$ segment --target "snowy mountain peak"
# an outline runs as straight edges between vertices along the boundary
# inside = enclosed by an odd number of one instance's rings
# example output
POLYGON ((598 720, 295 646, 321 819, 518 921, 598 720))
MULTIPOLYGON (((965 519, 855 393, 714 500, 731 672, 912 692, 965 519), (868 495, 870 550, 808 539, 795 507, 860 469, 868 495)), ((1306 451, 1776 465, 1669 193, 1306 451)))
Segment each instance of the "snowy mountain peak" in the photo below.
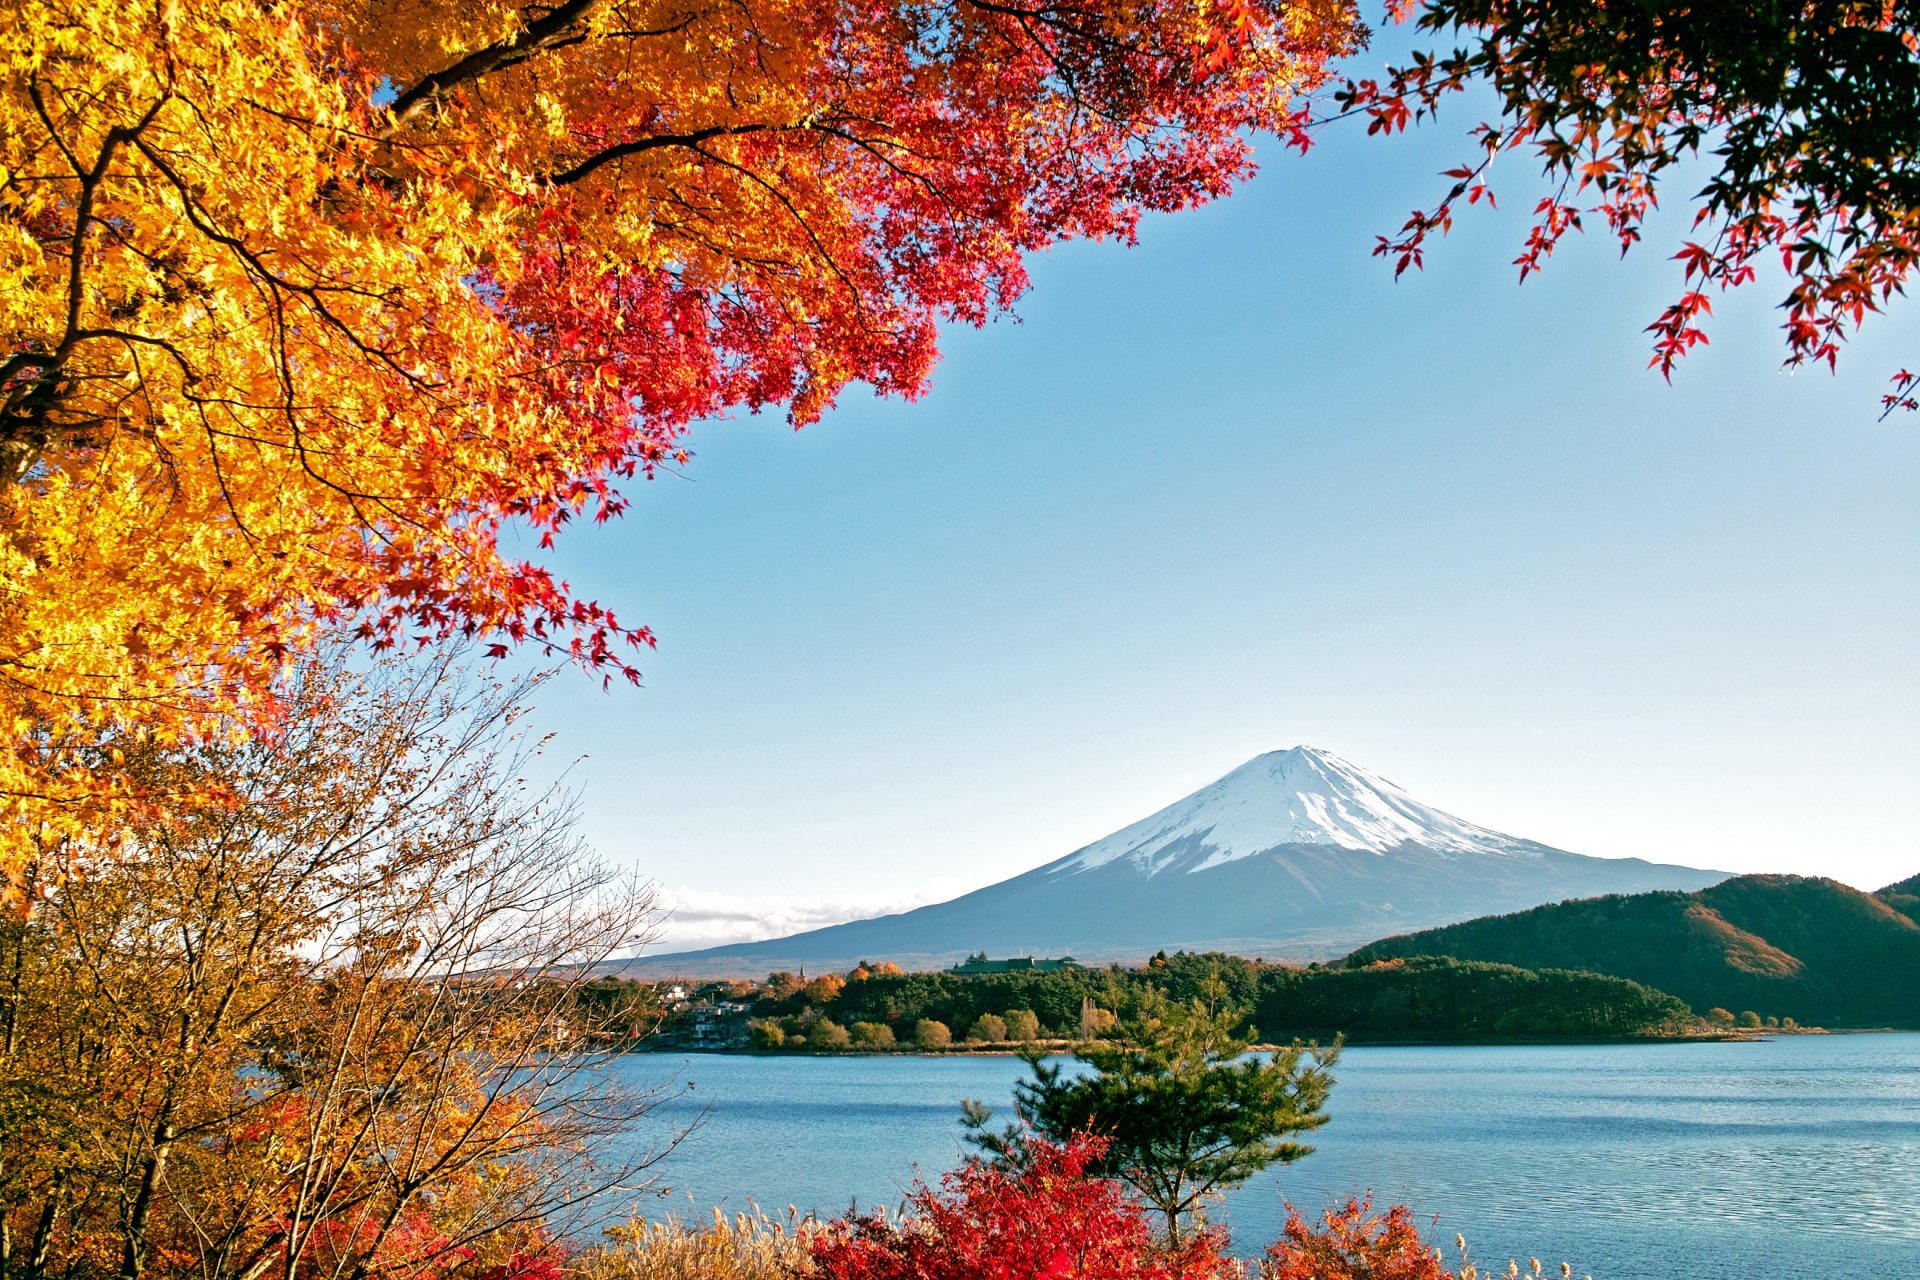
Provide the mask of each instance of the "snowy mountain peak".
POLYGON ((1260 755, 1195 793, 1045 868, 1056 875, 1090 870, 1125 859, 1152 875, 1174 868, 1193 873, 1287 845, 1323 845, 1376 854, 1411 845, 1451 855, 1534 856, 1542 846, 1478 826, 1421 803, 1397 786, 1321 749, 1304 745, 1260 755))

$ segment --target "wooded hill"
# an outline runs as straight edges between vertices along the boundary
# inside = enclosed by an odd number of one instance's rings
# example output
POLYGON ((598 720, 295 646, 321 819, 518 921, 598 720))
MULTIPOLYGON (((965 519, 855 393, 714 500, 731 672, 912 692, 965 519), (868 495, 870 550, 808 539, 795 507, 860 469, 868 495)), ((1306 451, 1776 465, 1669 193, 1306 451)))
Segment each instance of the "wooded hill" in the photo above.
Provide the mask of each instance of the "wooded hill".
POLYGON ((1915 921, 1920 923, 1920 874, 1881 889, 1875 896, 1915 921))
POLYGON ((1626 978, 1678 996, 1700 1014, 1715 1006, 1828 1027, 1920 1026, 1920 875, 1870 895, 1825 878, 1750 874, 1692 893, 1659 892, 1581 899, 1384 939, 1352 953, 1346 964, 1357 969, 1396 957, 1439 956, 1544 969, 1584 970, 1626 978))

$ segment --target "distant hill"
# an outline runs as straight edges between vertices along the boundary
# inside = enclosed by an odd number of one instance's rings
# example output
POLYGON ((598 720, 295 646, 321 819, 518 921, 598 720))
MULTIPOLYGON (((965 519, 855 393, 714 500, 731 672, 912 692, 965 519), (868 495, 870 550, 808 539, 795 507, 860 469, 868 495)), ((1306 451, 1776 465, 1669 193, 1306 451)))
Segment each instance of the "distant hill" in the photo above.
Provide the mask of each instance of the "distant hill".
POLYGON ((1875 896, 1910 918, 1920 922, 1920 873, 1907 879, 1888 886, 1876 892, 1875 896))
POLYGON ((1920 922, 1902 910, 1920 910, 1920 876, 1870 895, 1825 878, 1751 874, 1696 891, 1613 895, 1567 902, 1382 939, 1353 953, 1346 962, 1353 968, 1391 958, 1434 956, 1520 965, 1530 968, 1583 970, 1623 977, 1680 997, 1699 1013, 1716 1006, 1824 1026, 1893 1026, 1920 1028, 1920 922))
POLYGON ((749 976, 779 969, 844 970, 860 960, 891 960, 913 970, 945 967, 972 953, 1072 955, 1083 961, 1139 961, 1157 950, 1218 951, 1271 958, 1328 959, 1393 929, 1412 929, 1596 893, 1696 889, 1726 878, 1723 872, 1575 854, 1478 826, 1417 800, 1400 787, 1325 751, 1303 746, 1258 757, 1197 792, 1063 858, 950 901, 782 938, 637 959, 618 967, 628 975, 749 976))

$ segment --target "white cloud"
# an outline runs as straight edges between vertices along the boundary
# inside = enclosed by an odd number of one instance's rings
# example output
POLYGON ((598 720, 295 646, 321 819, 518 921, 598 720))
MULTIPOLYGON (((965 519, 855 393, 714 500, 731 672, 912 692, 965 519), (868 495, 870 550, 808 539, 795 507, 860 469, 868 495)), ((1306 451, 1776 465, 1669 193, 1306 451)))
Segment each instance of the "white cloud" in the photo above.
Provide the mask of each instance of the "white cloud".
POLYGON ((659 938, 646 949, 652 954, 774 938, 853 920, 901 912, 953 896, 929 887, 912 896, 845 896, 806 898, 743 895, 681 886, 661 887, 660 898, 665 914, 659 925, 659 938))

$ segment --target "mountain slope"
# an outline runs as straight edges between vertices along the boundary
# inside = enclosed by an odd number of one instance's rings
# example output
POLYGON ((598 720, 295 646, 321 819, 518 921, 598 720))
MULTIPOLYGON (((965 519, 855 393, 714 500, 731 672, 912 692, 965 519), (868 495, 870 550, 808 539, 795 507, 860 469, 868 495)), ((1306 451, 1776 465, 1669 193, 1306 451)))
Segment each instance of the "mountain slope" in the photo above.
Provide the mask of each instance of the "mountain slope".
POLYGON ((1350 966, 1387 958, 1429 955, 1548 968, 1582 969, 1630 979, 1679 996, 1700 1012, 1715 1006, 1787 1017, 1812 1025, 1920 1027, 1920 925, 1883 899, 1826 879, 1758 875, 1733 878, 1695 893, 1651 893, 1566 902, 1380 940, 1350 955, 1350 966))
POLYGON ((1329 958, 1382 933, 1416 928, 1568 898, 1653 889, 1695 889, 1725 878, 1722 873, 1622 859, 1584 857, 1480 827, 1417 801, 1404 790, 1322 750, 1299 747, 1257 757, 1214 783, 1097 842, 1021 875, 939 904, 766 941, 636 960, 627 971, 715 975, 850 966, 859 959, 891 959, 908 968, 945 966, 971 953, 1073 955, 1084 961, 1137 960, 1159 949, 1219 950, 1275 958, 1329 958))
POLYGON ((1908 917, 1920 923, 1920 873, 1904 880, 1878 890, 1874 896, 1908 917))

